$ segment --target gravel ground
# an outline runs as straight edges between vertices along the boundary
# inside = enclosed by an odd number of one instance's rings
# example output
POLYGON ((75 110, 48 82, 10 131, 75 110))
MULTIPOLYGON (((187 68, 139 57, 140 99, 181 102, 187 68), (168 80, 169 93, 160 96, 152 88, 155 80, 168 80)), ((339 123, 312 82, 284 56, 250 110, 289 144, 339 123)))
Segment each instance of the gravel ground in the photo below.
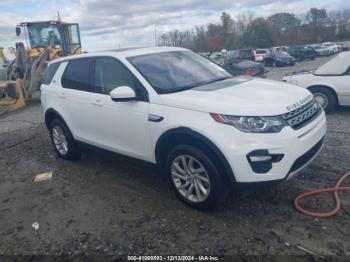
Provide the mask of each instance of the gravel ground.
MULTIPOLYGON (((171 192, 167 184, 152 165, 136 160, 99 150, 86 149, 80 162, 67 162, 57 157, 52 148, 46 128, 42 121, 41 111, 39 102, 34 100, 27 108, 0 119, 0 254, 7 255, 17 254, 26 255, 40 254, 61 255, 89 254, 96 255, 135 255, 146 254, 189 255, 200 254, 225 255, 228 261, 231 255, 306 255, 310 252, 324 256, 350 256, 350 199, 348 193, 340 193, 342 201, 342 209, 335 217, 326 219, 313 219, 299 214, 293 207, 293 200, 298 194, 311 189, 333 186, 340 177, 350 170, 350 128, 349 119, 350 109, 343 108, 328 117, 328 130, 323 151, 304 173, 292 181, 273 187, 260 189, 248 195, 233 194, 223 206, 213 211, 203 212, 191 209, 179 202, 171 192), (53 170, 52 180, 40 182, 33 182, 34 175, 53 170), (38 222, 40 226, 36 232, 32 227, 33 222, 38 222)), ((329 58, 322 58, 312 62, 299 63, 293 68, 270 68, 269 78, 280 80, 284 73, 304 69, 308 67, 315 68, 329 58)), ((330 194, 304 201, 305 205, 320 210, 332 208, 334 203, 330 194)), ((306 256, 299 259, 314 261, 306 256)), ((269 257, 276 262, 280 259, 269 257)))

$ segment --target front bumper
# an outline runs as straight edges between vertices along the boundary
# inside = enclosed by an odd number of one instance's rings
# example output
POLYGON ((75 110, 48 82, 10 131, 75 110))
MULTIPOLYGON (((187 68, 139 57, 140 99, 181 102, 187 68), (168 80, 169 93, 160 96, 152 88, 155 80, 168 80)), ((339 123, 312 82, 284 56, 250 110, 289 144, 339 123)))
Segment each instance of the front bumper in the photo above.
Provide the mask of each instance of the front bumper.
POLYGON ((251 182, 263 182, 290 179, 301 172, 305 168, 306 168, 319 153, 322 147, 323 139, 326 133, 326 121, 325 114, 323 110, 317 118, 307 125, 295 131, 292 127, 285 127, 280 133, 270 134, 259 134, 245 133, 238 131, 235 127, 226 125, 218 124, 217 128, 220 128, 220 132, 216 131, 216 135, 210 139, 215 141, 231 166, 236 182, 244 183, 251 182), (273 162, 271 167, 267 172, 263 173, 254 171, 246 156, 255 151, 262 151, 267 152, 272 155, 283 155, 281 160, 273 162))
POLYGON ((291 60, 277 60, 277 63, 282 66, 291 66, 295 64, 295 61, 291 60))

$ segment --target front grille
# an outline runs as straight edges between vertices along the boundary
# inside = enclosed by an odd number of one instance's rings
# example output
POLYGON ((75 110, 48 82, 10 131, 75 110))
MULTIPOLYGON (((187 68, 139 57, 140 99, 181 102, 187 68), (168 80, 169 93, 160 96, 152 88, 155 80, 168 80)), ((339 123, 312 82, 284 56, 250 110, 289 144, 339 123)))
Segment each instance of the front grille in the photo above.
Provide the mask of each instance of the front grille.
POLYGON ((292 111, 282 115, 282 118, 286 120, 289 125, 295 129, 297 129, 301 128, 306 125, 312 121, 320 114, 322 110, 318 103, 317 103, 314 99, 302 106, 292 111))
POLYGON ((323 143, 323 137, 319 142, 308 151, 297 159, 292 166, 288 174, 289 174, 297 170, 302 167, 310 161, 317 153, 320 149, 323 143))

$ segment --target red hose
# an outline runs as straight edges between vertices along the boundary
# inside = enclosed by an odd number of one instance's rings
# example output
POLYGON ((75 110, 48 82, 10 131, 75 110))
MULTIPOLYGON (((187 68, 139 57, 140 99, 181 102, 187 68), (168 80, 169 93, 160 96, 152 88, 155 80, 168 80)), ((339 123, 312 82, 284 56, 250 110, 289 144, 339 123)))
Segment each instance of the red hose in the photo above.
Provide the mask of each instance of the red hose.
POLYGON ((338 191, 350 191, 350 186, 342 187, 340 186, 347 177, 350 176, 350 171, 343 176, 339 179, 335 187, 333 188, 320 189, 304 193, 295 198, 294 203, 295 208, 300 212, 303 214, 316 218, 320 218, 329 217, 335 215, 340 209, 341 205, 338 193, 338 191), (313 195, 317 195, 326 192, 334 192, 334 197, 336 202, 336 206, 333 210, 326 212, 315 212, 309 211, 303 208, 299 205, 299 202, 304 198, 309 197, 313 195))

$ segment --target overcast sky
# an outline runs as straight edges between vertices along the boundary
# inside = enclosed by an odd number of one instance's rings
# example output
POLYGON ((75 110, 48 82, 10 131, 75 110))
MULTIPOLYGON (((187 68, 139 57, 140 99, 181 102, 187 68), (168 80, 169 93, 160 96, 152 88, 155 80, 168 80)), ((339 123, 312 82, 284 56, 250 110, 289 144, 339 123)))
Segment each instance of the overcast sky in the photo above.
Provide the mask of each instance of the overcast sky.
POLYGON ((224 11, 230 13, 233 18, 242 12, 253 11, 256 16, 266 16, 278 12, 292 12, 298 14, 304 13, 312 7, 323 8, 331 10, 350 8, 350 0, 282 0, 278 1, 268 0, 79 0, 0 0, 0 46, 13 46, 16 40, 15 33, 15 25, 22 21, 30 21, 57 18, 57 11, 59 11, 63 21, 80 23, 83 49, 89 51, 112 49, 117 47, 144 46, 154 45, 154 37, 155 27, 158 34, 174 29, 184 29, 210 22, 218 22, 220 14, 224 11))

